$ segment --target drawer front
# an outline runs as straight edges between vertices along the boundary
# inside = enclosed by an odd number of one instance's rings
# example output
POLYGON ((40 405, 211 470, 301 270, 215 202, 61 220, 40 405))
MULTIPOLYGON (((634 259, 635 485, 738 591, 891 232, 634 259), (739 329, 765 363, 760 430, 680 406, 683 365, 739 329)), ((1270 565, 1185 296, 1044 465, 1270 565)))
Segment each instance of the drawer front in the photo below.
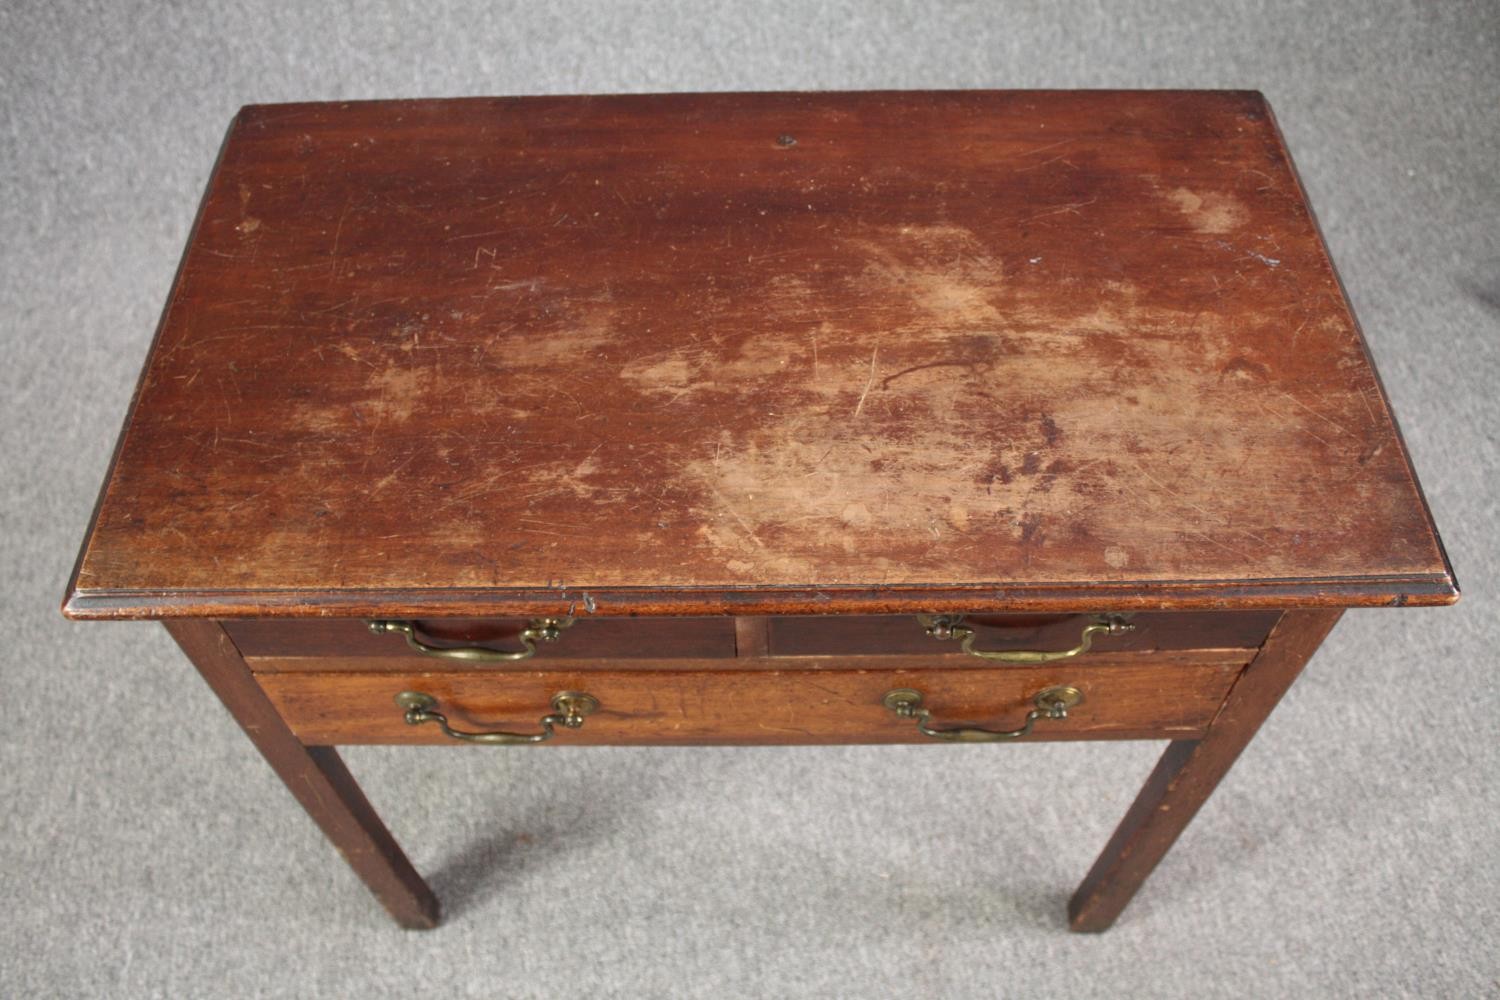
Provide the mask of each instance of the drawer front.
POLYGON ((432 723, 408 725, 395 697, 405 691, 425 693, 456 731, 535 733, 559 691, 584 692, 599 702, 578 730, 560 728, 550 744, 779 744, 939 742, 918 732, 914 719, 897 717, 882 701, 889 690, 907 688, 920 692, 932 727, 969 726, 1008 730, 1021 726, 1040 691, 1061 685, 1077 689, 1083 697, 1064 720, 1040 719, 1027 740, 1110 738, 1179 739, 1201 736, 1248 657, 1202 655, 1164 663, 1141 657, 1102 658, 1098 662, 1022 667, 778 670, 670 670, 510 671, 496 675, 470 671, 385 672, 291 672, 258 674, 259 682, 298 737, 308 744, 440 744, 457 742, 432 723))
MULTIPOLYGON (((933 639, 915 615, 883 615, 879 616, 775 617, 768 620, 770 654, 778 656, 810 656, 842 654, 940 654, 963 655, 959 642, 933 639)), ((1259 648, 1279 617, 1279 612, 1153 612, 1126 616, 1131 629, 1096 639, 1093 649, 1099 652, 1224 648, 1259 648)), ((1097 619, 1093 614, 1040 615, 995 615, 965 615, 962 625, 975 631, 973 648, 984 651, 1033 650, 1066 650, 1078 644, 1082 629, 1097 619)))
MULTIPOLYGON (((536 653, 523 662, 560 659, 731 658, 736 655, 735 627, 732 618, 656 618, 583 618, 560 630, 555 641, 536 643, 536 653)), ((246 658, 344 657, 399 660, 420 657, 399 633, 374 634, 364 619, 321 619, 313 620, 227 620, 223 626, 246 658)), ((518 637, 528 624, 526 619, 425 619, 412 621, 418 641, 437 647, 476 645, 503 651, 525 651, 518 637)), ((490 666, 427 657, 422 661, 459 669, 490 666)))

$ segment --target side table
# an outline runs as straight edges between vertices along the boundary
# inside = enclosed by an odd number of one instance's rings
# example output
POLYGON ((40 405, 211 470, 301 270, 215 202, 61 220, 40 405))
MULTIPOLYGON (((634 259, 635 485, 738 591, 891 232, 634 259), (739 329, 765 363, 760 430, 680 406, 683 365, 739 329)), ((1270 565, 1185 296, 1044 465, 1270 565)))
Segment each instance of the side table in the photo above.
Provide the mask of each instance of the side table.
POLYGON ((246 107, 229 128, 63 606, 74 619, 160 619, 313 819, 401 925, 434 926, 439 907, 333 749, 342 744, 721 744, 1161 739, 1168 748, 1069 907, 1075 930, 1108 928, 1235 760, 1346 608, 1451 604, 1459 594, 1377 376, 1266 101, 1246 92, 952 92, 679 95, 367 102, 246 107))

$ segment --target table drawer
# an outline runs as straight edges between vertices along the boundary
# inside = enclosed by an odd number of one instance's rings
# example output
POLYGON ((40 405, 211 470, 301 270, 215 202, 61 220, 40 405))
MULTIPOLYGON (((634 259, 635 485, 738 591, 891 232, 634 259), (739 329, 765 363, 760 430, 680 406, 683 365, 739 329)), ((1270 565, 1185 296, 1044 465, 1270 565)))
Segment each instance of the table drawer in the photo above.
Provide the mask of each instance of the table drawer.
MULTIPOLYGON (((736 654, 734 619, 726 617, 602 618, 578 618, 558 630, 555 641, 534 641, 535 653, 526 659, 733 658, 736 654)), ((363 619, 323 619, 301 620, 258 619, 225 621, 223 626, 246 658, 354 657, 370 659, 408 659, 420 656, 399 633, 374 633, 363 619)), ((418 641, 434 647, 481 646, 505 652, 524 652, 527 646, 518 638, 534 619, 430 619, 411 620, 418 641)), ((494 664, 451 662, 453 669, 490 666, 494 664)), ((427 658, 424 663, 445 662, 440 658, 427 658)))
MULTIPOLYGON (((914 615, 875 615, 871 616, 785 616, 768 619, 768 648, 772 656, 799 656, 840 654, 963 654, 960 641, 940 641, 929 635, 923 621, 914 615)), ((1150 612, 1120 617, 1129 629, 1096 638, 1092 647, 1095 652, 1213 648, 1259 648, 1280 615, 1274 612, 1150 612)), ((990 614, 966 615, 959 624, 975 631, 972 648, 979 651, 1068 650, 1079 643, 1083 629, 1108 613, 1044 615, 990 614)))
POLYGON ((409 725, 395 699, 402 691, 425 693, 455 731, 536 733, 558 692, 584 692, 599 704, 578 729, 558 728, 553 744, 790 744, 938 742, 918 732, 915 719, 898 717, 882 701, 892 689, 920 691, 932 727, 975 726, 1011 731, 1022 724, 1040 691, 1060 687, 1074 687, 1083 697, 1064 719, 1039 718, 1027 739, 1131 738, 1181 739, 1201 736, 1248 657, 1208 653, 1160 662, 1160 656, 1107 656, 1094 662, 1021 667, 776 670, 516 670, 495 674, 467 671, 393 672, 292 672, 257 674, 259 683, 299 738, 309 744, 439 744, 456 742, 436 724, 409 725))

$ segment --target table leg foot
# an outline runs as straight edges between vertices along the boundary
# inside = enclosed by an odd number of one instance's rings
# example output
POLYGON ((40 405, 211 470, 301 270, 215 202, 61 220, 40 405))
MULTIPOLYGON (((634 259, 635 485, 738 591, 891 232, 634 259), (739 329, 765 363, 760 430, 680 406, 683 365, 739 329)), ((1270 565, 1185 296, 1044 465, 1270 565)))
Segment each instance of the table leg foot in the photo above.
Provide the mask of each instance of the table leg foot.
POLYGON ((1105 848, 1067 907, 1072 930, 1099 933, 1112 925, 1221 780, 1341 615, 1341 609, 1288 611, 1283 615, 1258 653, 1242 674, 1202 739, 1172 742, 1105 848))
POLYGON ((400 926, 413 929, 431 929, 439 923, 439 901, 403 853, 332 746, 304 746, 291 731, 259 687, 236 647, 216 621, 167 620, 166 627, 284 783, 335 847, 400 926))

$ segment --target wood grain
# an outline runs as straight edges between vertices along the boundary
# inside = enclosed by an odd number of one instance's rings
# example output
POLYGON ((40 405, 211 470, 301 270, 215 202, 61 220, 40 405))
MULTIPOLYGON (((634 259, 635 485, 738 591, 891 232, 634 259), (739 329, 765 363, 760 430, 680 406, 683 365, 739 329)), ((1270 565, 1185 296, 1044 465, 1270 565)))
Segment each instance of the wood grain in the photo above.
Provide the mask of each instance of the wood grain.
POLYGON ((421 930, 438 926, 440 904, 382 822, 335 751, 329 746, 305 746, 294 736, 254 680, 235 646, 215 621, 182 620, 164 623, 173 637, 286 786, 391 916, 404 927, 421 930))
POLYGON ((736 641, 736 656, 740 658, 753 659, 770 656, 770 633, 769 626, 770 620, 764 617, 748 616, 738 616, 733 619, 736 641))
POLYGON ((456 729, 532 732, 558 690, 582 690, 598 698, 602 706, 579 730, 561 732, 551 745, 630 745, 885 743, 931 742, 883 707, 880 698, 890 689, 910 686, 923 692, 939 726, 963 723, 1010 729, 1020 724, 1039 690, 1060 683, 1082 689, 1086 699, 1064 722, 1038 726, 1032 739, 1184 739, 1202 735, 1246 658, 1208 656, 1195 662, 1166 665, 1143 662, 970 669, 678 670, 667 671, 575 670, 481 672, 289 672, 256 674, 258 681, 292 730, 308 743, 452 744, 434 725, 407 726, 392 698, 403 689, 432 694, 456 729))
POLYGON ((1264 607, 1450 602, 1457 593, 1382 391, 1268 109, 1259 94, 1232 92, 969 92, 649 96, 311 104, 245 108, 229 131, 65 607, 75 617, 592 613, 601 615, 932 610, 970 611, 1125 606, 1264 607))
POLYGON ((1288 611, 1250 665, 1243 671, 1203 739, 1172 742, 1068 906, 1073 930, 1098 933, 1109 928, 1201 808, 1341 616, 1341 610, 1288 611))

